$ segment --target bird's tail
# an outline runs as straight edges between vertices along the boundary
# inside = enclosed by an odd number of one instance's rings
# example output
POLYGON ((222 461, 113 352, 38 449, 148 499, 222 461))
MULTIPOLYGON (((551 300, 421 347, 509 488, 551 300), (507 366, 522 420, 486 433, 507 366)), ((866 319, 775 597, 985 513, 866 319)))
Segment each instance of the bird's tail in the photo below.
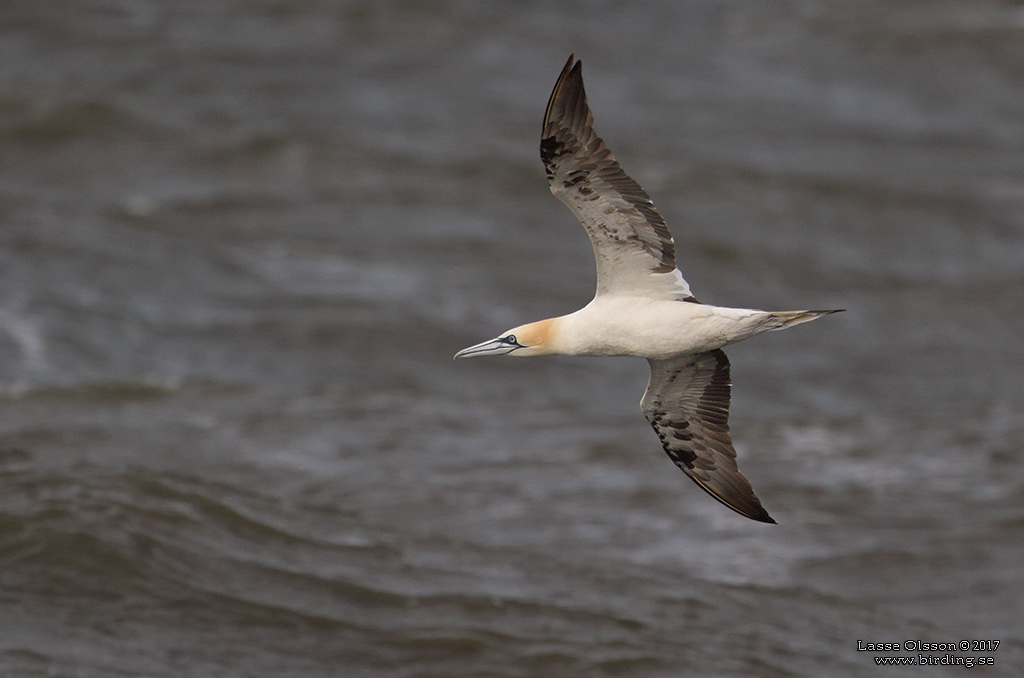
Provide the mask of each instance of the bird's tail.
POLYGON ((813 310, 773 312, 769 314, 771 326, 769 330, 779 330, 791 326, 811 321, 829 314, 840 312, 846 309, 836 309, 832 310, 813 310))

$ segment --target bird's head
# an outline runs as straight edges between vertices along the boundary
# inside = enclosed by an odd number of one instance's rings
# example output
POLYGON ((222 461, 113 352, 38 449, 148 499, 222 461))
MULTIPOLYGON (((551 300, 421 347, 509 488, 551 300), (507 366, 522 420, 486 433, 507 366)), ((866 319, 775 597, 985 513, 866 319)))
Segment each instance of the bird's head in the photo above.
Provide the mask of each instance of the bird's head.
POLYGON ((495 338, 461 350, 453 357, 458 358, 491 355, 508 355, 522 357, 545 355, 549 355, 556 352, 555 343, 559 319, 553 318, 519 326, 505 332, 495 338))

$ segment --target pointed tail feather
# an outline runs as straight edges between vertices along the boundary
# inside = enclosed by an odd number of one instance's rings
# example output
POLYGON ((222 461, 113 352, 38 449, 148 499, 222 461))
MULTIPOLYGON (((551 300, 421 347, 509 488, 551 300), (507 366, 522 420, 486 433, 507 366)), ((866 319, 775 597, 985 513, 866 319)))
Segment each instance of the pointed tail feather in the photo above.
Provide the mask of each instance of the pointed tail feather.
POLYGON ((844 311, 846 309, 836 309, 832 310, 812 310, 794 311, 772 312, 770 315, 772 325, 771 330, 777 330, 817 319, 826 315, 844 311))

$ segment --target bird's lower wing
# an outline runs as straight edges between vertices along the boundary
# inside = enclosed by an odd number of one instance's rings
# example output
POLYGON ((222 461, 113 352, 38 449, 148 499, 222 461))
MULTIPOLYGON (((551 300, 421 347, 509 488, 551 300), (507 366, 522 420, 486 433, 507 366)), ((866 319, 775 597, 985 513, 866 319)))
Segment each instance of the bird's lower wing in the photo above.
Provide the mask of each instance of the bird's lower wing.
POLYGON ((740 514, 757 521, 775 523, 761 504, 747 478, 738 470, 735 450, 729 433, 728 415, 731 393, 730 365, 725 353, 718 350, 664 360, 649 360, 652 376, 640 406, 672 461, 703 489, 719 501, 740 514))

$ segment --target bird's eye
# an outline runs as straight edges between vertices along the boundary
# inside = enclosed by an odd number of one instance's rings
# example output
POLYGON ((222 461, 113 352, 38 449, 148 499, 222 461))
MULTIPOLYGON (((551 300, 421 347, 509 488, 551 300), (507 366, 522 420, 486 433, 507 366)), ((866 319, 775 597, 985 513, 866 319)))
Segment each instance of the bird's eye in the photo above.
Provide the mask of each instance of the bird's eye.
POLYGON ((511 334, 506 337, 505 337, 504 341, 509 344, 516 344, 518 343, 516 338, 514 334, 511 334))

